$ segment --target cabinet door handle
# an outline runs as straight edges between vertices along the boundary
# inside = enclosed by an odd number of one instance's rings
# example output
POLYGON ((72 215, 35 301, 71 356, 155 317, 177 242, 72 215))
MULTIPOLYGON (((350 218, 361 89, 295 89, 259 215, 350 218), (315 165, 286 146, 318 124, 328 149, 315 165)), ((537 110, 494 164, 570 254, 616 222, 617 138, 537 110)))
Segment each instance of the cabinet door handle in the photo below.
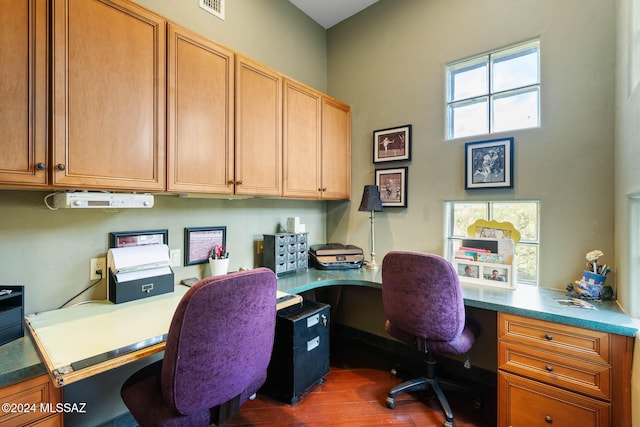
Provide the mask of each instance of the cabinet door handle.
POLYGON ((57 164, 56 167, 56 169, 60 171, 64 171, 66 168, 67 167, 63 164, 57 164))
POLYGON ((242 180, 238 180, 237 182, 236 180, 236 185, 242 185, 242 180))
POLYGON ((46 168, 46 164, 41 162, 35 165, 35 169, 38 170, 45 170, 46 168))
POLYGON ((228 183, 228 185, 233 185, 234 183, 234 181, 233 180, 229 180, 228 183))
POLYGON ((549 372, 553 372, 553 367, 550 365, 548 365, 544 368, 549 372))
POLYGON ((553 338, 554 337, 550 334, 546 334, 544 337, 546 340, 551 341, 553 338))
POLYGON ((545 416, 545 422, 549 424, 552 424, 553 420, 552 422, 552 417, 550 416, 545 416))

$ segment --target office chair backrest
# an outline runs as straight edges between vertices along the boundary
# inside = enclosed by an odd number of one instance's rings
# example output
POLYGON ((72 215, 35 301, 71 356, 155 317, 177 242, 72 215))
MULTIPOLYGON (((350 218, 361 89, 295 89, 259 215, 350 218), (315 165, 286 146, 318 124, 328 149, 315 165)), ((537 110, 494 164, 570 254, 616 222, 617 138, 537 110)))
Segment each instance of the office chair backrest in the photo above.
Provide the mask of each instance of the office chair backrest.
POLYGON ((392 325, 415 336, 431 340, 450 341, 461 334, 465 325, 465 312, 463 296, 457 273, 451 263, 437 255, 412 252, 394 251, 387 254, 383 259, 382 270, 383 285, 382 289, 384 310, 387 317, 392 325))
POLYGON ((207 278, 194 285, 185 295, 176 310, 169 329, 161 375, 161 392, 166 404, 184 415, 188 415, 226 402, 239 395, 258 380, 264 383, 273 345, 275 330, 276 275, 266 267, 254 270, 207 278))

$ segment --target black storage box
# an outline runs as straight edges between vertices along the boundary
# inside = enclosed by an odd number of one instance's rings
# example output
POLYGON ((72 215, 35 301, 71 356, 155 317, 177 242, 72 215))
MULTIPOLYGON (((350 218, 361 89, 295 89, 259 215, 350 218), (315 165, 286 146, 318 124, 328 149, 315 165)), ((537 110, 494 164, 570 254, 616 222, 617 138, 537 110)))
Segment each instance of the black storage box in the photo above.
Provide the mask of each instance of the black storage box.
POLYGON ((0 285, 0 290, 10 290, 11 293, 0 295, 0 345, 7 343, 24 336, 24 286, 20 285, 0 285))
POLYGON ((110 271, 109 274, 108 296, 110 301, 114 303, 121 303, 149 297, 171 292, 174 292, 174 272, 165 274, 147 277, 135 280, 131 280, 123 282, 118 282, 116 275, 110 271))
POLYGON ((320 383, 329 371, 329 350, 330 326, 329 321, 330 305, 305 300, 302 304, 280 310, 277 314, 275 340, 266 382, 263 389, 268 394, 292 404, 297 403, 301 394, 315 384, 320 383))

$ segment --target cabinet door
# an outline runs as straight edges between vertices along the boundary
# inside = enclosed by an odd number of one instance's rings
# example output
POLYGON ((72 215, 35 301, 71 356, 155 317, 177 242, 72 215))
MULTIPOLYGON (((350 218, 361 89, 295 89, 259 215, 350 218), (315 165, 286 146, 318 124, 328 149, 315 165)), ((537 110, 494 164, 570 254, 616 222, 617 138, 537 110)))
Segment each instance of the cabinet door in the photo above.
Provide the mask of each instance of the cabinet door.
POLYGON ((349 106, 333 99, 325 97, 323 101, 322 112, 322 199, 350 199, 351 175, 351 115, 349 106))
POLYGON ((165 84, 166 62, 165 58, 166 26, 164 19, 135 4, 122 0, 59 0, 54 3, 53 30, 53 161, 53 183, 58 186, 81 188, 142 190, 163 190, 165 186, 165 84))
POLYGON ((234 79, 234 53, 204 38, 174 25, 169 25, 168 34, 168 157, 168 191, 232 194, 234 173, 233 167, 234 79))
POLYGON ((310 198, 317 199, 321 196, 320 180, 321 154, 321 121, 322 95, 315 91, 295 82, 285 79, 284 83, 283 152, 283 196, 288 197, 310 198))
POLYGON ((236 90, 235 193, 245 195, 257 195, 280 196, 282 191, 282 77, 277 73, 247 58, 237 55, 236 74, 236 90))
POLYGON ((48 0, 3 0, 0 10, 0 130, 0 182, 12 184, 43 184, 47 182, 46 164, 47 148, 47 121, 46 117, 47 89, 47 34, 48 0))

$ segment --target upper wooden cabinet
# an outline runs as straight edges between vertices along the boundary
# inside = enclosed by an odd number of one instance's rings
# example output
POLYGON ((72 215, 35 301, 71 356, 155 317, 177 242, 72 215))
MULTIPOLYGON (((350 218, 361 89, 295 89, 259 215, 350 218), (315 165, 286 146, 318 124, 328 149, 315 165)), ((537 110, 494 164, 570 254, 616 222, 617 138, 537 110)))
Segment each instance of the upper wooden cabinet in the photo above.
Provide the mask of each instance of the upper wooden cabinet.
POLYGON ((0 130, 0 183, 39 185, 47 183, 47 118, 48 10, 48 0, 3 0, 0 10, 0 130))
POLYGON ((53 68, 53 183, 56 187, 141 190, 165 190, 165 125, 166 21, 148 10, 123 0, 58 0, 54 2, 52 26, 53 68))
POLYGON ((234 146, 233 142, 234 116, 234 53, 202 37, 177 26, 170 24, 168 28, 168 152, 167 187, 168 191, 227 194, 234 194, 234 146))
POLYGON ((281 196, 282 190, 282 75, 248 58, 236 54, 236 84, 235 171, 235 194, 247 195, 281 196))
POLYGON ((284 83, 283 155, 284 161, 284 175, 283 196, 288 197, 322 199, 350 199, 350 107, 299 83, 286 79, 284 83))
POLYGON ((322 116, 322 199, 349 199, 351 184, 351 113, 350 106, 331 98, 323 97, 322 116))

